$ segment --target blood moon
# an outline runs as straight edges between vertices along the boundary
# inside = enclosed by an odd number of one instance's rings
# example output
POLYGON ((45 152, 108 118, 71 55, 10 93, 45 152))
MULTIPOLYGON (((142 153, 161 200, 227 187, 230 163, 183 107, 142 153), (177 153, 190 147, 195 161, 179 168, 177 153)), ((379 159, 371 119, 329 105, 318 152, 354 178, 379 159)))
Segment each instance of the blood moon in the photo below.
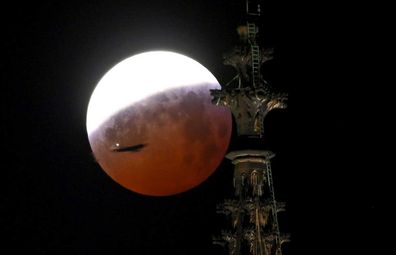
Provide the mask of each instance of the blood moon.
POLYGON ((133 56, 122 61, 109 70, 99 82, 92 94, 89 102, 87 114, 87 129, 89 141, 96 160, 107 174, 118 183, 129 190, 146 195, 159 196, 171 195, 183 192, 195 187, 207 179, 216 169, 222 160, 229 144, 232 128, 230 111, 226 108, 216 106, 211 103, 210 89, 219 89, 220 85, 214 76, 203 66, 191 58, 176 53, 165 51, 150 51, 133 56))

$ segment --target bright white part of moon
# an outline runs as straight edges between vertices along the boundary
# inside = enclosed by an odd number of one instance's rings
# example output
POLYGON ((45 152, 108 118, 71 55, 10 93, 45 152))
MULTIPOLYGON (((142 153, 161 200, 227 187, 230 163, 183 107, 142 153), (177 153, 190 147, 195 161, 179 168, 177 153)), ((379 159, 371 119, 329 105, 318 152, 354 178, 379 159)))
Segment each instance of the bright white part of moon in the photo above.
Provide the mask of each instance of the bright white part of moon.
POLYGON ((151 51, 132 56, 120 62, 107 72, 99 82, 92 94, 89 102, 86 122, 88 135, 92 133, 114 114, 138 101, 153 95, 170 89, 182 87, 188 84, 199 86, 206 83, 211 84, 218 84, 217 80, 206 68, 196 61, 183 55, 177 53, 166 51, 151 51))

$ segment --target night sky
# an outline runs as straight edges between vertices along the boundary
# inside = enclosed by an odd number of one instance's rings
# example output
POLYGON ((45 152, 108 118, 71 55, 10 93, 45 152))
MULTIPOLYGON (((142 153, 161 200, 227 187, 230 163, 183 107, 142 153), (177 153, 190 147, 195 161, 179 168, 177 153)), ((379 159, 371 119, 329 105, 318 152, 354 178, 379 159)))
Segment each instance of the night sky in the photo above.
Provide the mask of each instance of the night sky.
MULTIPOLYGON (((2 146, 6 153, 2 168, 5 191, 1 195, 1 208, 2 249, 10 249, 6 254, 59 254, 216 255, 225 254, 222 249, 211 244, 211 238, 227 226, 227 219, 215 213, 216 204, 232 195, 232 166, 226 159, 214 174, 200 186, 188 192, 170 197, 146 197, 124 189, 105 174, 93 158, 86 133, 85 120, 89 98, 96 84, 107 70, 126 57, 148 50, 158 49, 171 50, 190 56, 208 68, 223 85, 235 75, 233 68, 222 66, 222 54, 233 47, 237 39, 235 27, 244 21, 244 2, 214 0, 114 1, 43 1, 3 6, 2 28, 2 84, 7 89, 2 94, 2 146)), ((383 204, 378 201, 387 186, 382 183, 385 170, 384 161, 376 159, 385 150, 375 145, 384 130, 376 127, 382 124, 375 109, 377 92, 365 89, 370 83, 370 68, 362 69, 367 58, 360 53, 368 46, 358 42, 364 29, 366 38, 374 36, 358 14, 352 22, 346 22, 355 9, 339 4, 289 4, 274 0, 264 2, 260 34, 260 45, 275 48, 275 59, 265 64, 262 74, 275 90, 289 93, 288 109, 271 112, 265 120, 265 135, 260 146, 277 153, 272 163, 276 199, 287 203, 287 211, 279 215, 280 229, 291 234, 292 242, 284 246, 284 255, 309 254, 357 254, 361 251, 379 254, 381 236, 380 225, 383 204)), ((229 150, 243 146, 234 136, 229 150)))

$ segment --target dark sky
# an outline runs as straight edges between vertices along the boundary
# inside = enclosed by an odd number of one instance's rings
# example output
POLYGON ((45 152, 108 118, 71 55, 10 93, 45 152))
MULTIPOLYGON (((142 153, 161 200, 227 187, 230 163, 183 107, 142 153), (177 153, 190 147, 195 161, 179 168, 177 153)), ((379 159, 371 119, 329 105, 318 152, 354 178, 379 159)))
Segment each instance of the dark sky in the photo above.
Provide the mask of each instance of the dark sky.
MULTIPOLYGON (((243 19, 243 1, 202 0, 198 1, 114 1, 38 1, 4 6, 2 50, 5 54, 1 66, 6 92, 2 97, 2 131, 7 163, 2 169, 5 188, 1 198, 2 216, 0 220, 4 243, 12 250, 6 254, 15 254, 20 251, 36 254, 127 254, 221 255, 222 250, 211 244, 211 238, 227 225, 225 219, 215 213, 215 205, 232 195, 230 162, 224 161, 218 171, 200 186, 186 193, 166 198, 145 197, 126 190, 111 180, 93 160, 86 133, 85 116, 89 97, 96 84, 105 72, 122 59, 145 50, 160 49, 174 50, 192 57, 207 67, 223 84, 232 77, 234 71, 222 65, 222 54, 233 46, 236 39, 235 28, 243 19)), ((366 46, 358 42, 364 29, 366 38, 374 36, 358 14, 352 22, 346 22, 354 9, 341 4, 292 4, 273 0, 264 2, 260 33, 262 45, 275 48, 275 60, 265 66, 264 76, 276 89, 289 93, 289 109, 273 112, 266 118, 266 132, 262 146, 278 154, 272 163, 277 200, 287 202, 287 212, 279 216, 281 230, 292 233, 292 243, 285 245, 284 254, 356 254, 360 251, 376 253, 380 247, 379 221, 382 211, 379 199, 383 192, 384 161, 375 159, 385 150, 375 145, 382 131, 375 128, 380 121, 375 111, 378 95, 368 89, 371 69, 362 67, 367 58, 360 53, 366 46)), ((231 148, 236 148, 240 145, 233 138, 231 148)))

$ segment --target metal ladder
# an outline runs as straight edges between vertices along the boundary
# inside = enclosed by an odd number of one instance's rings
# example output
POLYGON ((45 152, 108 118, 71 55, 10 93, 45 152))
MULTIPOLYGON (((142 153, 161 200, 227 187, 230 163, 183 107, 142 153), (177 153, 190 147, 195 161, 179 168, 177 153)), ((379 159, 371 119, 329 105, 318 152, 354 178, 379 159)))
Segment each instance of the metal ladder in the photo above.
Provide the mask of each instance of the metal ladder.
POLYGON ((251 57, 252 75, 252 79, 253 87, 257 88, 260 84, 260 49, 256 42, 256 36, 258 32, 258 30, 255 24, 253 23, 247 23, 248 32, 248 36, 251 49, 251 57))
POLYGON ((275 198, 273 182, 272 176, 271 163, 269 160, 266 164, 268 186, 272 202, 272 206, 273 226, 273 230, 276 234, 275 233, 276 239, 276 255, 282 255, 281 246, 280 234, 278 221, 277 218, 277 204, 275 198))

